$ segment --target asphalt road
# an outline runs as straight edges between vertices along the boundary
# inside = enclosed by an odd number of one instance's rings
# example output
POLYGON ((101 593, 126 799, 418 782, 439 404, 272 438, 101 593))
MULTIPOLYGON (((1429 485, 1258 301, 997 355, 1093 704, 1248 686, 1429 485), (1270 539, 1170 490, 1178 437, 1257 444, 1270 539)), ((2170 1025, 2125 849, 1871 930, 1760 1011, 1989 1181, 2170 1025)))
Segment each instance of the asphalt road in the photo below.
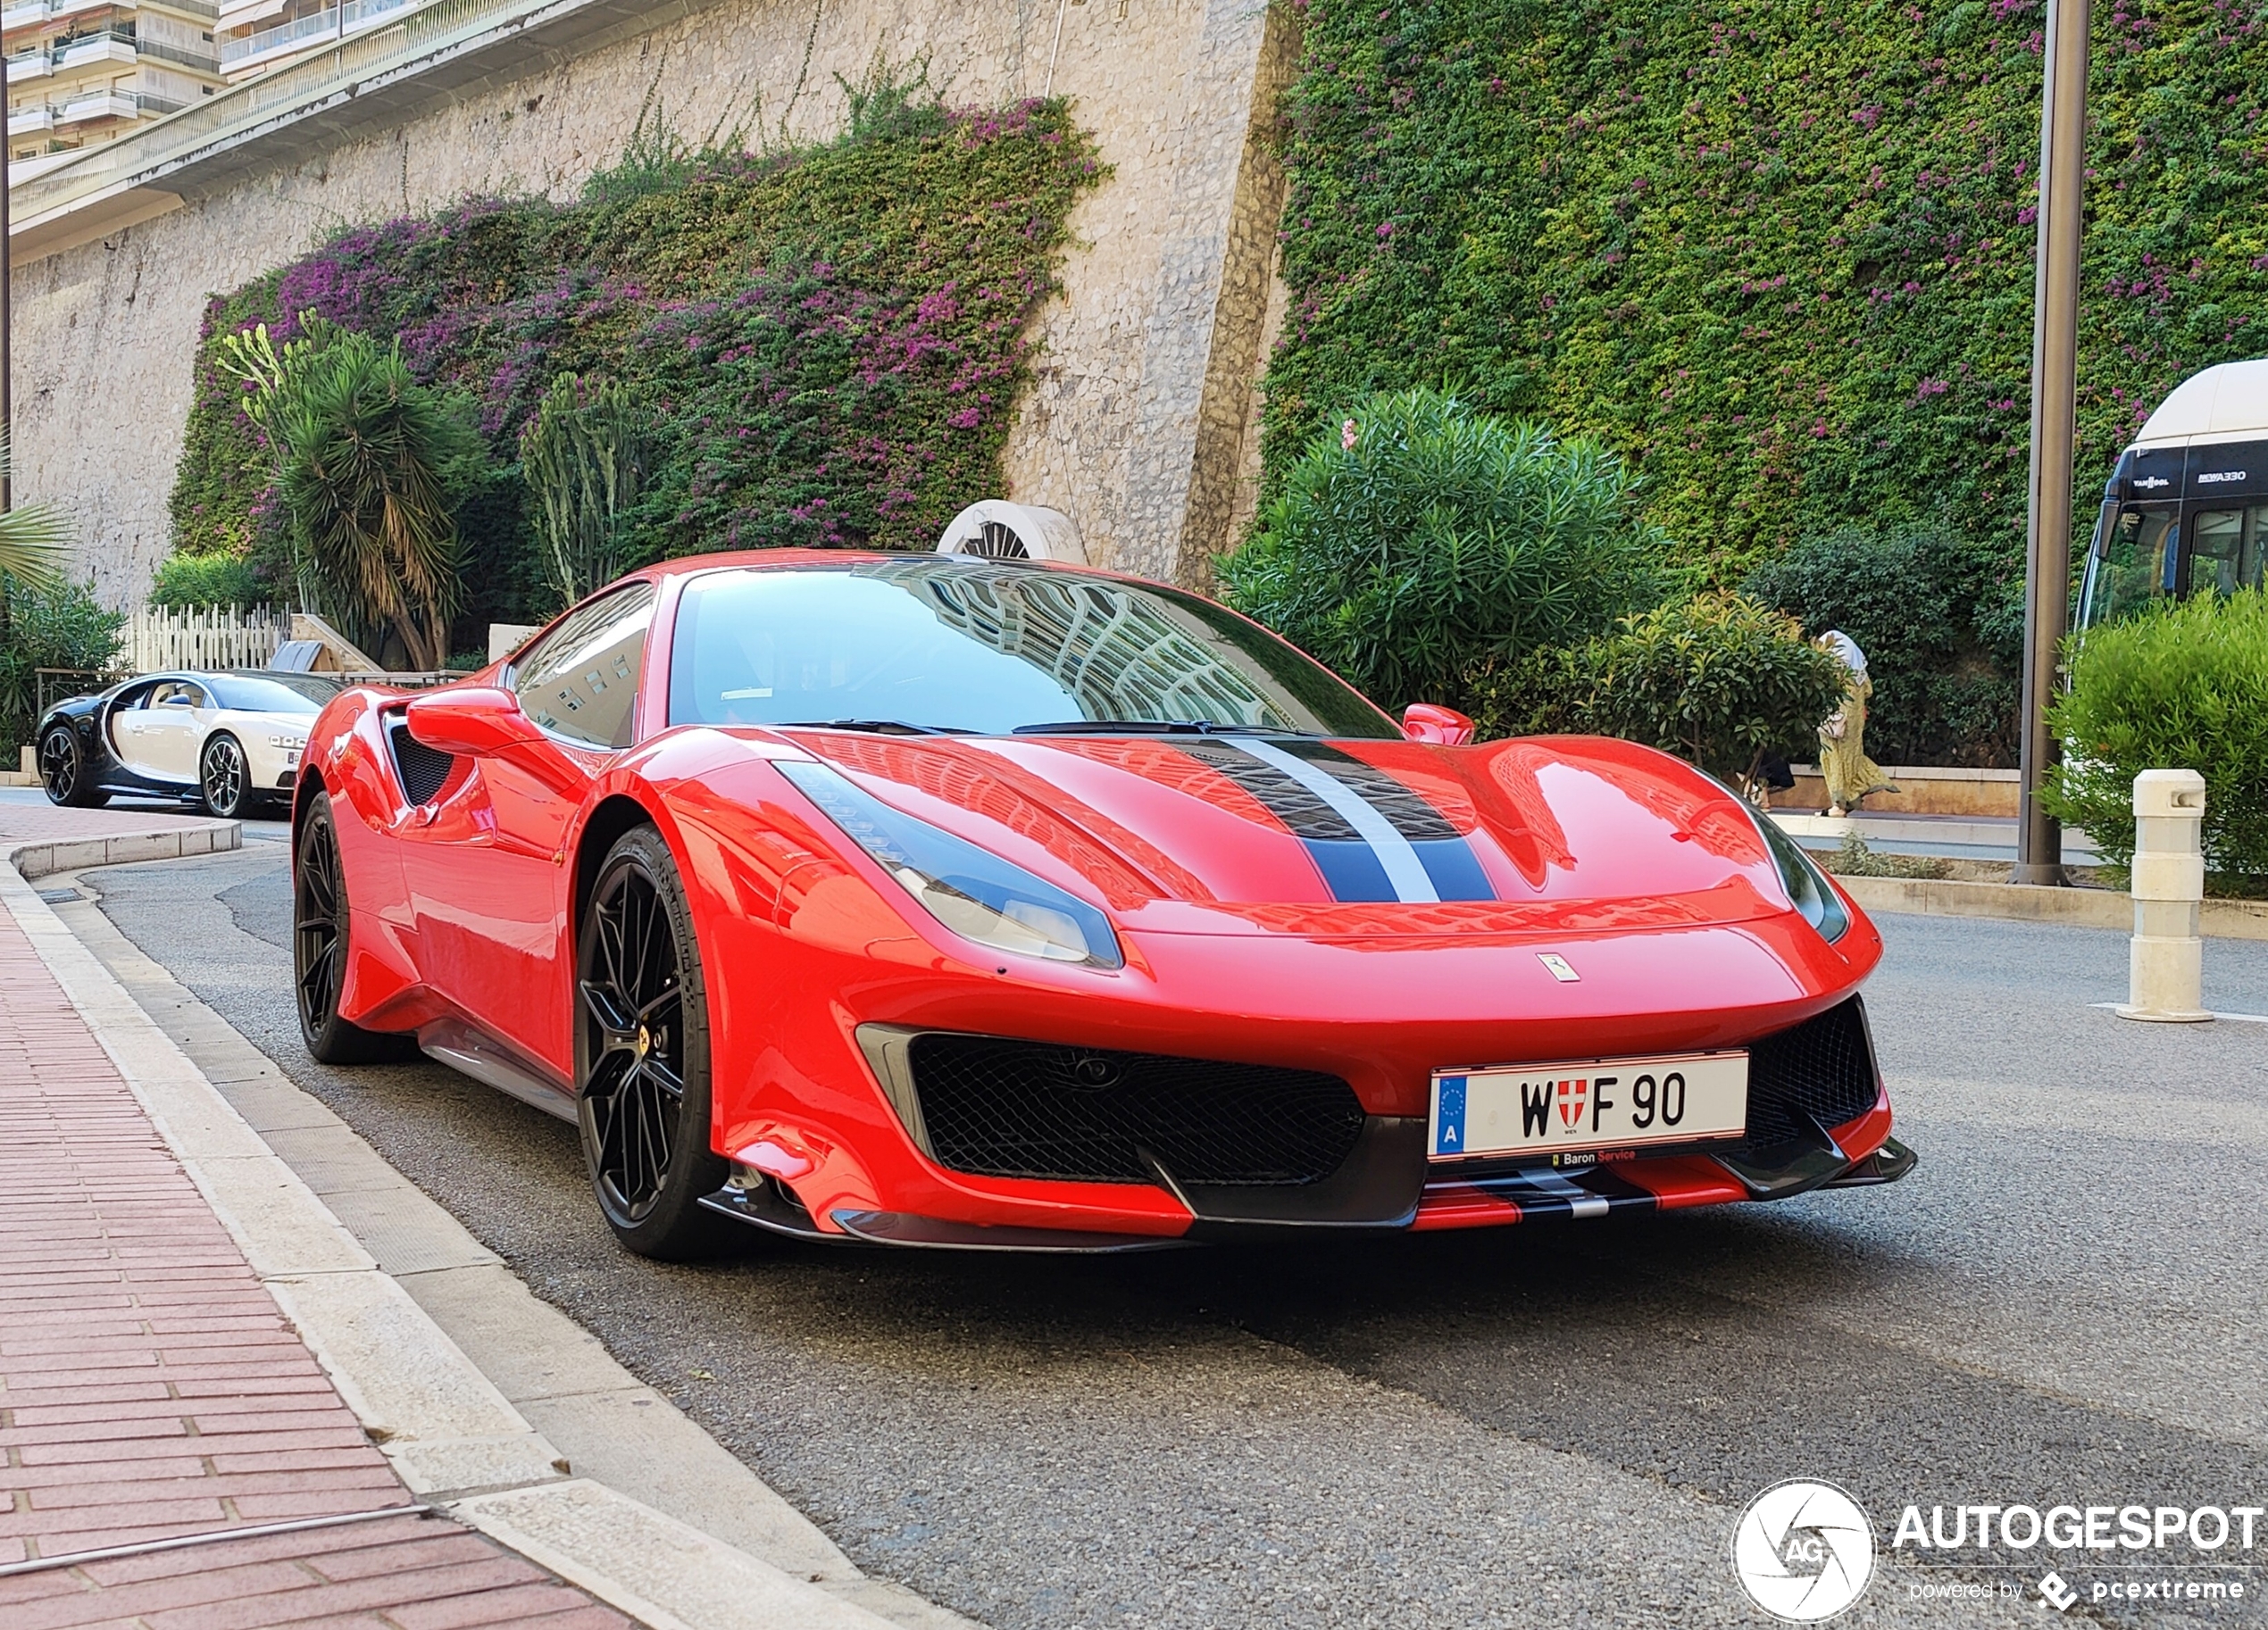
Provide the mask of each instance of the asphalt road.
MULTIPOLYGON (((433 1065, 327 1070, 301 1052, 289 996, 285 846, 258 826, 243 852, 89 874, 112 919, 559 1305, 819 1522, 862 1565, 996 1626, 1317 1625, 1430 1626, 1748 1622, 1725 1555, 1739 1508, 1781 1477, 1827 1477, 1852 1492, 1887 1538, 1905 1504, 2268 1506, 2268 1397, 2262 1287, 2268 1278, 2268 1025, 2137 1026, 2088 1005, 2123 994, 2124 938, 2085 930, 1895 916, 1869 1001, 1903 1135, 1923 1159, 1903 1185, 1695 1213, 1329 1246, 1071 1260, 822 1250, 752 1240, 746 1257, 690 1268, 646 1264, 615 1249, 589 1203, 571 1128, 433 1065)), ((1912 1551, 1886 1564, 1852 1623, 2039 1623, 2041 1606, 1914 1600, 1926 1582, 2038 1579, 2052 1560, 2076 1584, 2132 1578, 2130 1553, 2014 1558, 2022 1568, 1924 1571, 1912 1551)), ((2119 1623, 2267 1623, 2268 1568, 2182 1574, 2247 1583, 2241 1605, 2074 1609, 2119 1623)), ((2209 942, 2208 1004, 2268 1014, 2268 944, 2209 942)))

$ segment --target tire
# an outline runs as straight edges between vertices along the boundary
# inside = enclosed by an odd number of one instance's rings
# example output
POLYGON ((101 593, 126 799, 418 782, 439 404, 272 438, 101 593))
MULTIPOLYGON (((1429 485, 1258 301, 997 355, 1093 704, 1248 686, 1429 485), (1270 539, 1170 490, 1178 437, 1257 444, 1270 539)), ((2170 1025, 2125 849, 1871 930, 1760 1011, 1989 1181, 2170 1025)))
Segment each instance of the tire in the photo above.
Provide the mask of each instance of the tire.
POLYGON ((42 786, 52 803, 63 807, 97 808, 108 803, 109 794, 94 785, 79 740, 68 724, 56 724, 41 736, 37 757, 42 786))
POLYGON ((317 794, 295 844, 293 869, 295 992, 304 1044, 313 1059, 327 1064, 358 1064, 402 1060, 416 1055, 414 1037, 365 1029, 340 1018, 336 1009, 349 952, 350 914, 330 801, 327 794, 317 794))
POLYGON ((636 1254, 665 1260, 687 1260, 717 1251, 736 1225, 698 1204, 726 1184, 730 1164, 709 1148, 712 1097, 705 985, 685 890, 666 844, 655 828, 641 826, 615 841, 599 868, 578 941, 575 1052, 578 1115, 588 1175, 601 1211, 620 1243, 636 1254))
POLYGON ((199 758, 199 791, 203 806, 208 815, 227 819, 243 819, 250 811, 255 801, 248 761, 241 745, 232 735, 223 732, 210 736, 199 758))

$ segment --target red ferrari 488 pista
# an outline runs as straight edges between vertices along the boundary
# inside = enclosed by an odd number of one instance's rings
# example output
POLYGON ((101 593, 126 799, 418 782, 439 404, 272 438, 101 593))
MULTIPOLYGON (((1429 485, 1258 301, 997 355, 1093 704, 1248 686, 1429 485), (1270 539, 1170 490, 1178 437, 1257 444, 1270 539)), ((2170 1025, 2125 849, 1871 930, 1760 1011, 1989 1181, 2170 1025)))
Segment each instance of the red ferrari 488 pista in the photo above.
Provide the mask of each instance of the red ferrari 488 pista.
POLYGON ((681 560, 637 573, 578 605, 504 663, 437 691, 348 690, 315 722, 294 809, 296 977, 306 1044, 323 1060, 373 1060, 413 1047, 579 1123, 598 1204, 632 1251, 681 1256, 737 1220, 801 1237, 974 1248, 1109 1250, 1295 1229, 1431 1229, 1764 1198, 1905 1173, 1857 987, 1881 954, 1872 924, 1775 826, 1687 763, 1618 740, 1548 737, 1472 745, 1459 715, 1417 706, 1401 726, 1272 634, 1198 596, 1098 571, 975 558, 774 552, 681 560))

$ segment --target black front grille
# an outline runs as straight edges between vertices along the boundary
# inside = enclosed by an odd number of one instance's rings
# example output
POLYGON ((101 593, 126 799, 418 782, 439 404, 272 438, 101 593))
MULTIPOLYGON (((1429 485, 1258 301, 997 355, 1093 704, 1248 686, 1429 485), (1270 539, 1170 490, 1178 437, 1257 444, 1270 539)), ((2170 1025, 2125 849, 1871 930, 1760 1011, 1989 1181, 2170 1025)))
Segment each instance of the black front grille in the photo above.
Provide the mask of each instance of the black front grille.
POLYGON ((1150 1158, 1185 1184, 1294 1185, 1317 1182, 1338 1169, 1355 1144, 1366 1117, 1352 1089, 1339 1077, 1316 1072, 944 1033, 927 1033, 910 1043, 913 1076, 932 1154, 946 1168, 983 1176, 1145 1183, 1157 1180, 1150 1158))
POLYGON ((407 802, 413 805, 427 803, 439 793, 455 765, 455 757, 415 740, 405 723, 395 722, 390 728, 390 739, 395 761, 407 802))
POLYGON ((1750 1147, 1765 1147, 1806 1135, 1791 1112, 1800 1110, 1827 1130, 1872 1110, 1879 1095, 1875 1068, 1861 998, 1854 997, 1792 1027, 1751 1044, 1747 1140, 1750 1147))

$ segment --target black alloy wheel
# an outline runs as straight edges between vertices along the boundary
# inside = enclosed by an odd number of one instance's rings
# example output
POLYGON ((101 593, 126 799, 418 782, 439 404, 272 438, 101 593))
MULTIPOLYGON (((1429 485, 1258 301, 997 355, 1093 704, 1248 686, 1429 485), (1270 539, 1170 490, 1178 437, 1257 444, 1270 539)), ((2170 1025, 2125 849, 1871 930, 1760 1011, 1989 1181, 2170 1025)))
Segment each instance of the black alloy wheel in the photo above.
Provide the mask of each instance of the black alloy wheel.
POLYGON ((709 1252, 730 1226, 698 1202, 725 1185, 730 1165, 710 1149, 711 1103, 705 988, 685 893, 667 845, 652 827, 638 827, 618 840, 606 854, 584 914, 578 950, 576 1048, 579 1119, 588 1172, 602 1213, 621 1243, 639 1255, 680 1260, 709 1252))
POLYGON ((337 1011, 348 957, 350 920, 345 877, 329 794, 316 794, 296 842, 293 874, 295 985, 303 1040, 312 1057, 328 1065, 387 1061, 415 1056, 414 1037, 369 1030, 341 1019, 337 1011))
POLYGON ((200 786, 202 801, 208 814, 223 819, 238 819, 246 813, 252 802, 250 772, 243 748, 234 736, 222 732, 210 738, 201 757, 200 786))
POLYGON ((108 802, 108 794, 95 786, 78 740, 69 724, 58 724, 46 730, 38 745, 38 764, 44 790, 54 804, 73 807, 97 807, 108 802))

